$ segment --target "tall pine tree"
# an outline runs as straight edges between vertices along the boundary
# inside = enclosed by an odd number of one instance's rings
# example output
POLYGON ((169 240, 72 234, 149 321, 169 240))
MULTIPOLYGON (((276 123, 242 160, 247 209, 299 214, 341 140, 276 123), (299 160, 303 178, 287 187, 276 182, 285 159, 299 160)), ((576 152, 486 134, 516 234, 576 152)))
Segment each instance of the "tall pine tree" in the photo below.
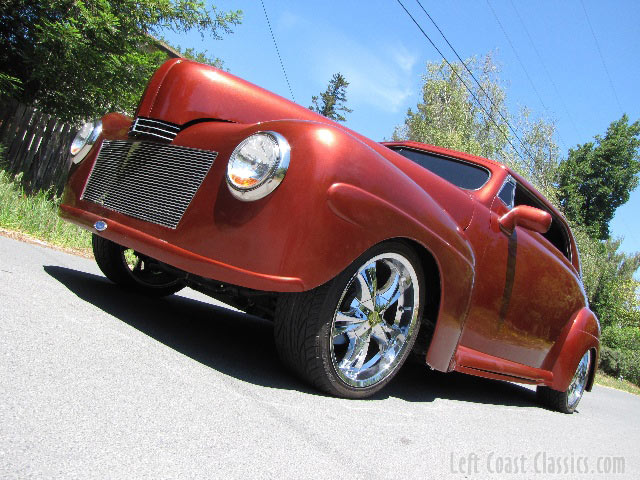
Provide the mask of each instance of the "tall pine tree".
POLYGON ((349 83, 341 73, 335 73, 330 81, 326 90, 318 96, 312 96, 312 101, 313 105, 309 107, 309 109, 335 121, 343 122, 347 120, 340 112, 350 113, 353 111, 346 106, 346 89, 349 83))

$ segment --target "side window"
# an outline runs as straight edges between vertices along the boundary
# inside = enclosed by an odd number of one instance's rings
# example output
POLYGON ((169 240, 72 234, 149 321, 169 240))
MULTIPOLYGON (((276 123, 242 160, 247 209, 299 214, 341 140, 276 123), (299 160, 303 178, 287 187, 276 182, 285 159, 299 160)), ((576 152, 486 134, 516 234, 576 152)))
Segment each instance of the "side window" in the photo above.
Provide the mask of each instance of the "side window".
POLYGON ((498 198, 510 209, 514 207, 514 202, 515 192, 516 186, 515 181, 510 175, 505 181, 498 194, 498 198))
POLYGON ((523 205, 531 206, 548 212, 552 217, 552 222, 548 231, 543 236, 553 245, 571 262, 571 253, 569 237, 567 232, 563 224, 553 212, 549 211, 549 209, 531 193, 519 184, 515 187, 514 206, 523 205))

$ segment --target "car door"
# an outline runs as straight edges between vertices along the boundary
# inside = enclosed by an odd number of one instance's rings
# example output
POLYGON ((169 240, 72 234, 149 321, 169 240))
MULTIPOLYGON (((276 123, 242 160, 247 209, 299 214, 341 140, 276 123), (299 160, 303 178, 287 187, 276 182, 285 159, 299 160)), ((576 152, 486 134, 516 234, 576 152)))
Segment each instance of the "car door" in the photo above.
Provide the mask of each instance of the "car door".
POLYGON ((509 176, 491 203, 489 225, 487 225, 487 245, 476 267, 476 282, 469 313, 460 342, 464 346, 490 355, 533 367, 540 368, 567 321, 584 305, 583 295, 577 273, 567 257, 570 253, 568 234, 562 222, 529 191, 509 176), (552 215, 552 226, 544 235, 517 225, 510 234, 500 228, 499 218, 517 205, 526 205, 544 209, 552 215))

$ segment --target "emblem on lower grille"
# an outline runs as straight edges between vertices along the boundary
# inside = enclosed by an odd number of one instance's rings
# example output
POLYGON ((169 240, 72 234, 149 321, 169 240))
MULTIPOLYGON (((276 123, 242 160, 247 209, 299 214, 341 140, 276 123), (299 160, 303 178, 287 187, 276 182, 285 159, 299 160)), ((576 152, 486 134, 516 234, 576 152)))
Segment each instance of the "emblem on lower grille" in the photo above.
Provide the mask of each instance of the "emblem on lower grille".
POLYGON ((101 232, 105 231, 106 230, 108 226, 106 222, 101 220, 95 222, 94 227, 96 231, 101 232))

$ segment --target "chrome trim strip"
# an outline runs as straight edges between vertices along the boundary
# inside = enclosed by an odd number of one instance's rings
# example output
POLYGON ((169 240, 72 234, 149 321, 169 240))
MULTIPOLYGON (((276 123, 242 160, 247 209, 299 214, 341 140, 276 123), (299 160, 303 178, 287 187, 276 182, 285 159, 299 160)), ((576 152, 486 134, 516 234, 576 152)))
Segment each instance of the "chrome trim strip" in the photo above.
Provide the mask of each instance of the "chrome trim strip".
POLYGON ((142 137, 149 136, 159 138, 165 141, 171 142, 180 131, 182 126, 161 120, 152 119, 147 117, 136 117, 129 130, 129 135, 132 137, 142 137))

